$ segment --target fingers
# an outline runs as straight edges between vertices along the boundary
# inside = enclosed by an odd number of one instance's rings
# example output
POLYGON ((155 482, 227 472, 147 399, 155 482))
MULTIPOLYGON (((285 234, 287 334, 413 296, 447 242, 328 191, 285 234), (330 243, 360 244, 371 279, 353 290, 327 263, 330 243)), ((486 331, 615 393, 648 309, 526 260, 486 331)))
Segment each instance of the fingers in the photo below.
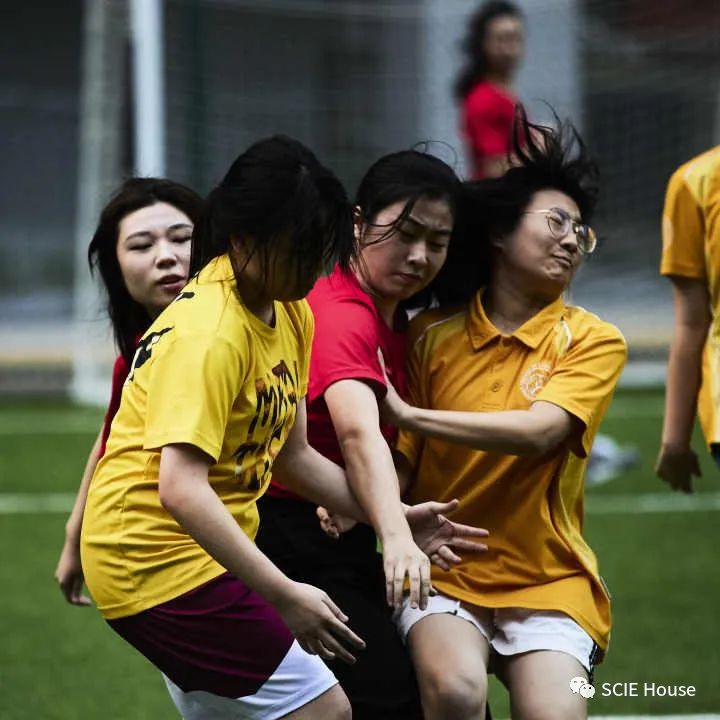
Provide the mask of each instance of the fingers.
POLYGON ((420 565, 420 584, 421 582, 420 591, 420 609, 424 611, 427 607, 429 595, 432 588, 431 583, 430 562, 422 562, 420 565))
POLYGON ((465 537, 488 537, 490 532, 486 529, 468 525, 448 521, 450 524, 455 535, 465 537))

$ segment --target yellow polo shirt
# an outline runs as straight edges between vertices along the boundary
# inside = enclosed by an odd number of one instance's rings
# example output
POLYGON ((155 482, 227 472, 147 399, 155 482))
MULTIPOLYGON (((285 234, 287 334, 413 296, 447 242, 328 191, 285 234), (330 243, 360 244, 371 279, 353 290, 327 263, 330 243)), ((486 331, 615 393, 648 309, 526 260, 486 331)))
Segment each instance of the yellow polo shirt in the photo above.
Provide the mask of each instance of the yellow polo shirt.
POLYGON ((667 188, 663 217, 663 247, 660 272, 666 276, 675 276, 706 280, 711 301, 712 323, 703 358, 702 381, 698 399, 698 413, 707 444, 720 443, 719 411, 720 407, 720 145, 679 167, 672 175, 667 188))
POLYGON ((452 519, 489 529, 489 552, 477 557, 470 556, 449 572, 432 567, 433 584, 440 592, 470 604, 486 607, 516 607, 562 611, 577 621, 603 650, 607 649, 610 627, 609 597, 598 572, 596 558, 582 536, 584 472, 587 456, 603 415, 608 406, 626 358, 625 340, 616 328, 583 309, 566 305, 561 297, 508 336, 502 335, 486 317, 479 292, 465 311, 448 316, 436 310, 417 317, 411 328, 408 383, 411 402, 424 408, 463 411, 528 410, 534 401, 546 401, 560 406, 580 420, 584 431, 568 443, 541 457, 478 451, 460 445, 401 432, 397 446, 416 470, 408 501, 460 499, 461 506, 452 519))

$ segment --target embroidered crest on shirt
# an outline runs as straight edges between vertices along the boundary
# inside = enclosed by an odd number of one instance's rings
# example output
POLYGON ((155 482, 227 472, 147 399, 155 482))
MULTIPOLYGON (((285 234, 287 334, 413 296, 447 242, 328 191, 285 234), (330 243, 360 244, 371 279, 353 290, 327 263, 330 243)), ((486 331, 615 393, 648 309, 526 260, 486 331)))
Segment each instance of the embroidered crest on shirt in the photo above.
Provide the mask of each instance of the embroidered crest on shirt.
POLYGON ((520 388, 524 396, 529 400, 533 401, 547 381, 549 377, 552 367, 550 363, 546 362, 541 362, 531 365, 523 375, 520 381, 520 388))

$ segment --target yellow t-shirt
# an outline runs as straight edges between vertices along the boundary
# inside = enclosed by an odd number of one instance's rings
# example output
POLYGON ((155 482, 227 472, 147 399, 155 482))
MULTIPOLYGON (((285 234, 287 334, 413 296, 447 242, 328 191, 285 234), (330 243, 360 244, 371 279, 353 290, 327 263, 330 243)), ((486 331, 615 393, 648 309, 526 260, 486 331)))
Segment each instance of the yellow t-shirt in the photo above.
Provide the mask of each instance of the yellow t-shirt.
POLYGON ((667 188, 663 217, 663 247, 660 272, 664 275, 706 280, 711 301, 712 323, 703 358, 702 381, 698 401, 698 412, 707 444, 720 443, 720 192, 720 145, 679 167, 672 175, 667 188))
POLYGON ((598 573, 596 558, 582 536, 584 471, 587 455, 626 358, 626 344, 619 330, 581 308, 568 306, 559 298, 509 336, 504 336, 487 320, 479 292, 466 311, 448 316, 436 311, 419 316, 412 325, 408 377, 411 403, 433 409, 463 411, 527 410, 534 401, 547 401, 562 407, 581 421, 584 432, 546 456, 520 456, 478 451, 460 445, 401 432, 397 446, 415 469, 415 479, 409 490, 409 502, 459 499, 461 504, 452 519, 489 529, 489 553, 469 557, 449 572, 432 567, 432 582, 440 592, 470 604, 486 607, 517 607, 563 611, 581 625, 604 651, 607 647, 610 627, 609 597, 598 573))
POLYGON ((160 504, 158 489, 160 450, 167 444, 188 443, 198 447, 214 460, 209 472, 209 483, 248 536, 254 540, 258 525, 256 501, 269 485, 271 465, 295 421, 297 403, 307 392, 308 361, 313 329, 312 315, 306 301, 275 303, 275 326, 269 327, 246 309, 238 297, 233 272, 227 255, 211 262, 149 328, 138 347, 110 433, 106 451, 92 479, 82 527, 82 562, 87 584, 102 614, 109 619, 131 615, 179 596, 224 573, 224 568, 211 558, 160 504))

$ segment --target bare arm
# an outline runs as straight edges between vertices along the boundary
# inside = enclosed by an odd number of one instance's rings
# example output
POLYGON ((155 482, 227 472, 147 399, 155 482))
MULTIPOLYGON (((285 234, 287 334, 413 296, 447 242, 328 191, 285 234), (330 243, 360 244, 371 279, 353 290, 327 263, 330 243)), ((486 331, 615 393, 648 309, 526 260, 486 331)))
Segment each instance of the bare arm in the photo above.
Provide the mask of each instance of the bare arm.
POLYGON ((69 603, 80 606, 90 605, 90 599, 82 593, 84 578, 81 566, 80 555, 80 537, 84 512, 90 483, 99 459, 102 440, 103 428, 101 428, 91 449, 83 472, 72 510, 65 527, 65 540, 54 576, 57 581, 64 596, 69 603))
MULTIPOLYGON (((299 403, 295 424, 283 448, 273 464, 273 476, 285 486, 312 501, 333 511, 363 522, 368 522, 367 516, 352 494, 344 471, 311 447, 307 440, 305 399, 299 403)), ((404 515, 411 519, 412 534, 422 548, 423 558, 427 562, 426 556, 438 554, 445 566, 459 562, 460 558, 452 552, 452 548, 467 552, 483 551, 487 549, 483 543, 471 542, 468 538, 485 537, 487 532, 481 529, 453 523, 444 518, 443 513, 452 512, 457 502, 446 503, 428 502, 408 508, 400 503, 398 494, 398 503, 404 515)), ((397 562, 389 563, 388 547, 384 546, 383 552, 387 584, 386 588, 388 603, 397 606, 401 603, 404 577, 408 574, 402 564, 397 562)), ((430 588, 428 567, 427 581, 421 576, 411 577, 411 600, 424 608, 430 588)))
POLYGON ((696 414, 697 397, 701 382, 702 354, 711 323, 710 298, 705 280, 672 276, 671 280, 673 289, 674 313, 674 329, 669 356, 664 420, 662 434, 662 444, 656 467, 656 473, 674 489, 692 492, 692 475, 700 475, 697 457, 690 447, 691 437, 696 414))
POLYGON ((527 410, 514 410, 491 412, 472 412, 433 410, 411 406, 403 402, 394 391, 389 390, 383 408, 387 414, 399 427, 428 436, 456 443, 480 450, 516 455, 543 454, 555 448, 567 439, 581 422, 563 408, 548 402, 537 401, 527 410))
POLYGON ((341 643, 362 648, 363 642, 343 624, 347 619, 324 592, 314 587, 294 582, 285 576, 255 545, 240 527, 209 484, 208 475, 211 459, 192 445, 170 445, 162 448, 159 477, 159 494, 162 505, 203 548, 224 567, 275 606, 301 645, 307 652, 320 654, 327 659, 337 657, 351 663, 354 659, 341 643))
POLYGON ((382 542, 387 583, 397 583, 401 590, 406 574, 410 582, 411 602, 419 601, 424 606, 427 600, 423 588, 429 592, 430 567, 428 557, 414 542, 400 499, 399 486, 390 448, 380 430, 380 421, 376 395, 368 385, 360 381, 349 379, 334 383, 325 392, 325 398, 342 452, 349 486, 382 542))

